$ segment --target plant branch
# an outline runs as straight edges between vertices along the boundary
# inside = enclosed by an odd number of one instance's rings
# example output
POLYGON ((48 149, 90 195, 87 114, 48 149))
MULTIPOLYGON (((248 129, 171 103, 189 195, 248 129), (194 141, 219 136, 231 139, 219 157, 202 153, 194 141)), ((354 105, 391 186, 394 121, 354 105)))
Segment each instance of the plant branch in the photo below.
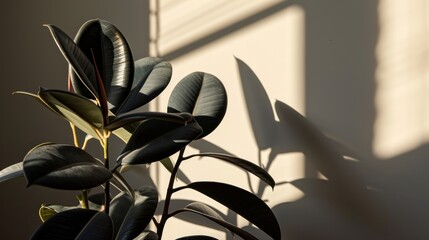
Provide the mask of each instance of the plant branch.
POLYGON ((70 122, 69 121, 70 125, 72 131, 73 139, 75 147, 79 147, 79 144, 77 134, 75 125, 72 123, 70 122))
MULTIPOLYGON (((109 214, 110 202, 110 180, 107 180, 105 184, 105 209, 104 209, 106 214, 109 214)), ((109 169, 108 144, 108 137, 104 136, 106 137, 103 137, 103 148, 104 162, 106 169, 109 169)))
POLYGON ((171 173, 166 195, 164 207, 162 215, 160 222, 157 227, 157 232, 159 240, 161 240, 163 231, 167 220, 170 216, 168 213, 172 195, 176 190, 174 190, 174 183, 180 165, 183 160, 183 157, 184 151, 186 147, 185 147, 180 151, 175 165, 171 173))
POLYGON ((86 209, 89 209, 88 191, 88 189, 84 189, 83 191, 82 189, 82 202, 83 206, 82 207, 86 209))

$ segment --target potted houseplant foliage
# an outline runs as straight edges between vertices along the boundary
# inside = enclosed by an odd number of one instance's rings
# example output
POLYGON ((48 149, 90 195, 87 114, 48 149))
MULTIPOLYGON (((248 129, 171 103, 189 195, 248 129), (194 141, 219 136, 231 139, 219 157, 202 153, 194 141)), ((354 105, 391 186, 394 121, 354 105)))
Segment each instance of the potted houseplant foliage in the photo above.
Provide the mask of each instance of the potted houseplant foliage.
MULTIPOLYGON (((161 93, 170 81, 172 69, 169 63, 158 58, 149 57, 134 61, 126 40, 119 30, 109 22, 97 19, 85 22, 73 40, 56 26, 46 25, 69 65, 68 90, 53 90, 41 88, 37 94, 17 92, 31 97, 70 123, 74 138, 74 144, 42 143, 30 150, 21 162, 12 165, 0 171, 0 182, 22 176, 26 178, 28 186, 39 185, 56 189, 81 191, 76 206, 42 205, 39 213, 43 222, 33 235, 31 239, 161 239, 167 219, 183 212, 188 212, 205 217, 244 239, 257 239, 251 234, 224 220, 212 207, 200 202, 194 202, 181 209, 171 209, 170 204, 174 193, 186 189, 192 189, 206 195, 239 214, 274 239, 281 239, 278 222, 269 207, 258 197, 236 186, 217 182, 192 182, 184 186, 175 187, 174 182, 181 163, 200 157, 208 157, 228 162, 253 174, 274 188, 274 180, 266 171, 253 163, 234 156, 214 153, 185 154, 186 146, 193 141, 205 137, 217 127, 223 118, 227 105, 227 95, 222 83, 213 75, 201 72, 191 73, 180 81, 171 94, 166 112, 141 112, 136 109, 148 103, 161 93), (161 216, 157 219, 154 214, 158 204, 158 191, 152 187, 146 186, 133 190, 121 174, 122 167, 146 164, 161 161, 171 174, 161 216), (109 139, 115 135, 126 143, 121 153, 113 159, 109 154, 109 139), (89 139, 95 139, 100 143, 104 159, 97 159, 84 150, 89 139), (78 128, 88 136, 80 143, 76 133, 78 128), (178 157, 174 164, 169 157, 178 152, 178 157), (101 187, 102 191, 93 195, 90 190, 101 187), (151 231, 148 226, 151 222, 155 227, 151 231)), ((182 239, 214 239, 207 236, 190 236, 182 239)))

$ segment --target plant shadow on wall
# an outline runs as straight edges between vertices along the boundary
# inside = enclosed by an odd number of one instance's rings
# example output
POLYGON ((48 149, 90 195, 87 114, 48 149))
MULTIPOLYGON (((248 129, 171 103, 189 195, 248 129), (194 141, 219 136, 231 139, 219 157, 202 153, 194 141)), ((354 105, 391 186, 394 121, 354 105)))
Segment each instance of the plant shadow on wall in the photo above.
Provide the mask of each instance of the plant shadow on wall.
MULTIPOLYGON (((409 236, 427 236, 427 230, 421 228, 421 224, 401 224, 401 218, 406 210, 401 209, 410 209, 417 219, 427 219, 426 211, 419 213, 415 209, 426 200, 424 192, 420 193, 414 193, 410 190, 406 190, 403 186, 417 182, 410 175, 404 183, 399 183, 393 171, 398 168, 398 160, 393 159, 389 161, 373 162, 362 160, 360 156, 339 142, 324 134, 304 117, 285 103, 277 101, 272 105, 265 90, 257 76, 247 64, 240 59, 236 59, 249 116, 255 139, 259 150, 258 159, 260 165, 269 172, 276 161, 285 161, 277 158, 280 154, 299 152, 304 154, 307 163, 312 164, 324 177, 306 177, 290 181, 281 181, 282 176, 275 176, 277 187, 288 185, 292 186, 302 191, 303 195, 300 199, 283 202, 271 207, 280 223, 283 239, 305 240, 322 239, 405 239, 409 236), (269 150, 268 159, 262 159, 260 151, 269 150), (398 189, 391 189, 392 184, 398 185, 398 189), (409 201, 414 202, 417 206, 409 206, 409 201), (413 195, 405 196, 403 191, 413 195), (274 116, 274 111, 278 117, 277 121, 274 116)), ((218 146, 204 140, 198 140, 190 145, 202 152, 215 151, 230 154, 218 146)), ((412 156, 408 155, 411 166, 402 166, 406 169, 414 169, 414 173, 418 175, 416 179, 424 179, 422 171, 414 168, 422 164, 412 156)), ((249 188, 263 200, 267 185, 261 182, 254 188, 249 179, 249 188)), ((225 217, 231 222, 237 222, 237 215, 229 210, 225 217)), ((245 229, 263 239, 263 235, 258 235, 249 224, 245 229)), ((285 193, 277 190, 276 195, 285 193)))
MULTIPOLYGON (((47 204, 41 206, 39 213, 43 222, 30 239, 56 240, 63 239, 90 239, 94 240, 117 239, 161 239, 168 219, 183 213, 190 213, 209 220, 225 228, 231 233, 247 240, 258 239, 250 233, 224 220, 217 211, 205 203, 191 201, 182 208, 173 208, 169 205, 177 191, 194 190, 213 199, 246 219, 275 240, 281 240, 280 226, 270 208, 256 195, 230 184, 204 181, 186 183, 180 186, 174 186, 181 162, 192 162, 193 158, 205 157, 227 162, 252 174, 274 188, 274 180, 265 170, 250 162, 228 154, 203 152, 198 154, 186 155, 185 147, 193 141, 207 136, 219 125, 226 111, 227 101, 226 92, 220 80, 208 73, 196 72, 189 74, 177 84, 170 95, 167 112, 148 112, 134 111, 159 95, 169 83, 172 73, 171 65, 162 59, 149 57, 134 61, 129 47, 122 33, 109 22, 97 19, 85 22, 73 40, 56 26, 47 25, 57 45, 70 66, 68 78, 69 84, 68 91, 41 88, 37 94, 22 92, 17 93, 29 96, 70 123, 74 144, 43 143, 30 150, 21 162, 12 165, 0 171, 0 182, 24 176, 29 186, 38 185, 55 189, 78 191, 76 206, 67 206, 47 204), (154 215, 158 206, 158 190, 146 184, 138 189, 132 189, 122 174, 128 168, 160 161, 171 174, 160 216, 156 219, 154 215), (125 146, 120 154, 112 160, 109 150, 109 141, 114 135, 123 140, 125 146), (87 142, 92 139, 100 143, 103 159, 99 160, 86 151, 87 142), (87 135, 83 142, 78 139, 78 128, 87 135), (179 152, 174 165, 169 156, 179 152), (149 229, 149 223, 155 224, 156 232, 149 229)), ((195 235, 179 239, 214 239, 209 236, 195 235)))

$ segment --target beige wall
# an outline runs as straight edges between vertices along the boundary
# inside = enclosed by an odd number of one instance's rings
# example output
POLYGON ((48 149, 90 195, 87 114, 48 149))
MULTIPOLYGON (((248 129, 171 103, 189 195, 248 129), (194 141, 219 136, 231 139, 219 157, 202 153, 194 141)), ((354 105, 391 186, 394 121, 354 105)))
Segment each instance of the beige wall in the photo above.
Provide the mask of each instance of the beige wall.
MULTIPOLYGON (((219 77, 224 83, 229 94, 229 107, 225 118, 218 129, 205 139, 209 142, 197 143, 186 152, 223 150, 266 166, 272 161, 269 171, 279 184, 273 193, 269 188, 258 188, 259 180, 251 178, 252 185, 273 209, 280 222, 285 239, 420 239, 429 237, 429 231, 424 225, 429 215, 427 181, 427 126, 428 46, 429 26, 427 2, 423 0, 403 1, 391 0, 343 1, 339 0, 317 1, 178 1, 160 0, 158 7, 158 31, 151 34, 157 39, 151 46, 151 54, 162 56, 172 61, 174 70, 173 82, 166 92, 171 91, 175 83, 192 71, 207 71, 219 77), (314 159, 304 157, 299 151, 309 146, 296 146, 296 137, 287 128, 291 123, 279 120, 274 105, 276 101, 288 104, 307 117, 324 132, 349 148, 356 159, 347 158, 340 161, 324 158, 320 155, 314 159), (325 177, 328 181, 318 180, 314 177, 325 177)), ((217 180, 235 184, 249 190, 246 174, 233 167, 210 160, 195 160, 184 165, 183 170, 191 181, 204 180, 217 180)), ((188 234, 188 227, 201 228, 182 220, 174 220, 167 227, 168 236, 188 234)), ((207 199, 190 191, 177 194, 182 198, 194 198, 219 206, 207 199)), ((247 222, 223 208, 229 220, 245 227, 247 222)), ((160 174, 154 170, 159 185, 165 187, 168 179, 162 168, 160 174)), ((165 110, 169 94, 165 94, 159 100, 158 109, 165 110)), ((220 238, 225 238, 225 233, 221 229, 213 234, 220 238)), ((200 233, 206 230, 195 230, 200 233)))
MULTIPOLYGON (((31 99, 23 96, 11 96, 12 92, 18 90, 37 92, 40 85, 47 88, 66 89, 67 79, 67 64, 51 37, 47 28, 41 26, 47 23, 56 25, 72 36, 76 33, 81 24, 90 19, 99 18, 111 21, 125 34, 133 51, 135 59, 148 55, 148 1, 134 1, 124 4, 120 1, 4 1, 0 2, 1 34, 0 47, 2 52, 0 69, 2 86, 0 89, 1 121, 0 147, 2 154, 0 162, 0 168, 22 160, 27 151, 39 143, 46 142, 71 143, 71 134, 67 123, 42 107, 31 99)), ((76 192, 59 191, 35 186, 25 189, 25 179, 21 179, 2 183, 0 187, 0 206, 2 217, 0 228, 2 239, 27 239, 40 223, 38 216, 38 209, 42 203, 76 204, 75 197, 76 192)))

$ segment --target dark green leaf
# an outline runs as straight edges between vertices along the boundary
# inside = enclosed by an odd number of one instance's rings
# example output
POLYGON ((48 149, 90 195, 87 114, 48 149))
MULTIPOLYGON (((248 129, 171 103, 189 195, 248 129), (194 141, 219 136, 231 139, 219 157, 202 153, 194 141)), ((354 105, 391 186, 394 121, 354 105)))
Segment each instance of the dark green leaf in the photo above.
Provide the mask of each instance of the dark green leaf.
POLYGON ((98 138, 98 134, 96 133, 96 129, 101 129, 103 124, 103 117, 100 108, 95 103, 90 100, 75 94, 69 92, 58 90, 51 90, 41 89, 38 95, 25 92, 16 92, 14 93, 22 94, 33 97, 46 107, 55 113, 64 118, 91 136, 98 138))
MULTIPOLYGON (((131 51, 125 38, 121 32, 114 26, 110 23, 106 21, 98 19, 94 19, 88 21, 82 25, 74 40, 90 61, 94 58, 106 93, 109 104, 109 109, 113 109, 119 106, 126 98, 131 88, 134 71, 134 65, 131 51)), ((72 75, 72 79, 73 87, 77 93, 81 94, 87 97, 91 97, 89 93, 79 80, 76 75, 72 75)))
MULTIPOLYGON (((183 209, 179 210, 173 213, 176 214, 182 212, 189 212, 197 214, 206 218, 222 226, 241 237, 246 240, 258 240, 254 236, 247 232, 225 221, 212 209, 208 206, 202 203, 196 202, 190 204, 183 209)), ((195 238, 189 238, 192 239, 197 239, 195 238)), ((184 238, 182 239, 186 239, 188 238, 184 238)), ((208 238, 204 238, 202 239, 206 239, 208 238)), ((209 238, 207 239, 211 239, 213 238, 209 238)))
POLYGON ((39 216, 43 222, 47 221, 49 218, 58 213, 61 212, 69 210, 79 208, 75 206, 66 206, 50 204, 42 204, 42 205, 39 210, 39 216))
POLYGON ((213 153, 202 153, 198 154, 195 154, 188 157, 193 157, 197 156, 202 157, 210 157, 219 159, 235 165, 247 171, 252 173, 268 184, 273 188, 274 188, 275 184, 275 182, 273 178, 265 170, 249 161, 230 155, 225 154, 213 153))
POLYGON ((163 91, 170 81, 172 73, 172 69, 171 64, 158 58, 149 57, 138 60, 134 63, 135 69, 134 77, 131 91, 130 92, 127 97, 119 108, 116 112, 118 114, 124 113, 135 109, 149 102, 157 96, 163 91))
MULTIPOLYGON (((104 192, 100 192, 98 193, 92 194, 88 196, 88 198, 89 208, 92 209, 100 211, 104 209, 105 201, 106 200, 104 192)), ((79 200, 81 201, 80 198, 79 200)))
POLYGON ((228 184, 213 182, 193 182, 185 187, 190 188, 202 193, 224 205, 237 213, 258 227, 274 239, 277 240, 281 239, 280 227, 274 215, 266 203, 256 196, 240 188, 228 184))
POLYGON ((185 115, 181 114, 177 114, 158 112, 141 112, 137 113, 132 113, 124 114, 113 120, 104 128, 108 130, 112 131, 129 124, 134 123, 142 122, 142 121, 150 119, 157 119, 166 121, 170 121, 179 123, 184 124, 189 121, 193 119, 191 115, 190 118, 186 118, 185 115))
POLYGON ((155 162, 166 158, 180 150, 200 135, 202 130, 196 121, 192 122, 185 125, 173 122, 165 121, 153 119, 142 122, 135 131, 119 157, 117 160, 123 164, 139 164, 155 162))
POLYGON ((158 236, 155 232, 148 230, 146 230, 144 231, 132 240, 158 240, 158 236))
POLYGON ((113 198, 111 202, 109 214, 112 219, 114 228, 114 236, 116 236, 123 222, 131 208, 133 207, 134 203, 134 199, 126 192, 121 192, 114 198, 113 198))
POLYGON ((31 239, 36 240, 75 240, 79 239, 104 240, 112 238, 113 230, 112 222, 109 216, 103 212, 86 209, 73 209, 58 213, 51 217, 38 228, 31 238, 31 239))
POLYGON ((200 139, 212 132, 221 122, 225 114, 227 106, 227 95, 224 87, 220 80, 211 74, 200 72, 195 72, 190 74, 180 81, 173 90, 168 103, 168 112, 172 113, 183 112, 191 113, 203 129, 203 134, 199 136, 200 139))
POLYGON ((60 144, 49 144, 33 148, 25 157, 23 163, 24 172, 29 186, 35 184, 58 189, 71 190, 89 189, 102 184, 112 177, 111 172, 102 165, 90 155, 81 149, 70 145, 60 144))
POLYGON ((111 184, 117 188, 118 190, 128 192, 128 193, 131 197, 135 197, 133 196, 134 191, 124 178, 121 173, 117 172, 119 171, 114 171, 113 173, 113 177, 110 181, 110 185, 111 184))
POLYGON ((7 167, 0 171, 0 182, 3 182, 12 179, 24 176, 23 167, 23 162, 18 162, 20 163, 16 163, 8 167, 7 167))
POLYGON ((219 240, 217 239, 209 236, 201 235, 196 235, 192 236, 187 236, 176 239, 177 240, 219 240))
MULTIPOLYGON (((140 122, 136 122, 138 123, 131 123, 126 125, 126 126, 113 130, 113 133, 126 143, 128 143, 129 139, 130 139, 132 134, 138 126, 139 123, 140 125, 140 122)), ((166 169, 170 172, 172 172, 173 168, 173 165, 171 159, 168 157, 161 160, 160 161, 166 169)), ((182 114, 179 115, 183 116, 182 114)))
POLYGON ((57 45, 64 56, 70 65, 81 81, 82 84, 88 89, 92 96, 98 99, 98 92, 96 74, 93 65, 90 60, 85 54, 75 43, 70 37, 57 27, 52 25, 44 25, 48 27, 57 45))
POLYGON ((117 235, 117 239, 130 239, 134 238, 140 234, 147 226, 150 222, 154 214, 157 207, 158 201, 158 194, 155 188, 148 187, 144 187, 135 192, 135 199, 134 204, 128 212, 121 226, 117 235))

